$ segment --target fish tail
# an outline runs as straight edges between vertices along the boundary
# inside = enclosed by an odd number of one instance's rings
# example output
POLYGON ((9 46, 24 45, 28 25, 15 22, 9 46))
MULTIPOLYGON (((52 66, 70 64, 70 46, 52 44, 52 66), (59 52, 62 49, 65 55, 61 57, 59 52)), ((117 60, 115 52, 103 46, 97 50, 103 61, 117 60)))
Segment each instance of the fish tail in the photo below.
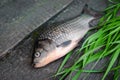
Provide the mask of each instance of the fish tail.
POLYGON ((86 15, 90 17, 91 17, 91 21, 90 19, 88 23, 90 28, 91 29, 97 28, 96 27, 98 24, 100 19, 103 15, 105 13, 97 11, 96 11, 89 7, 87 6, 89 5, 85 5, 85 6, 82 13, 84 14, 82 15, 86 15), (92 18, 93 16, 93 20, 92 18))

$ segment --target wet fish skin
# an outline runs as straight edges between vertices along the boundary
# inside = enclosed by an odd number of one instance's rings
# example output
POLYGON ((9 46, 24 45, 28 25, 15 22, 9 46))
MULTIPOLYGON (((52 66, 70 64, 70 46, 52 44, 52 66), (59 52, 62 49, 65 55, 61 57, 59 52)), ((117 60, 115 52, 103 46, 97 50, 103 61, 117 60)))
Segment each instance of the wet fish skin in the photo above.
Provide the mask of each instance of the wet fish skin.
POLYGON ((34 57, 34 61, 33 61, 35 65, 34 67, 39 68, 37 67, 42 67, 54 61, 55 60, 60 58, 68 53, 68 52, 76 47, 78 43, 81 39, 87 32, 87 31, 91 29, 90 28, 88 23, 92 20, 94 19, 94 17, 90 15, 84 14, 72 20, 66 22, 60 25, 55 25, 43 27, 41 30, 40 35, 38 39, 38 43, 36 48, 35 50, 34 57), (69 42, 70 41, 72 42, 69 42))

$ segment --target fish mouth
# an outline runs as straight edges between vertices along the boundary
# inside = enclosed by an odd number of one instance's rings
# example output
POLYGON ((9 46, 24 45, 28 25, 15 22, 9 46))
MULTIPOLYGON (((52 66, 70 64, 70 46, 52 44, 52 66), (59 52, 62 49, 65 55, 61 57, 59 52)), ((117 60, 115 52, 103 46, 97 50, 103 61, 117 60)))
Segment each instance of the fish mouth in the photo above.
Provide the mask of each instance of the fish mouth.
POLYGON ((44 65, 39 63, 35 63, 34 66, 34 68, 38 68, 46 66, 44 65))
POLYGON ((40 68, 45 66, 49 63, 45 61, 43 62, 41 62, 33 63, 33 67, 36 68, 40 68))
POLYGON ((38 68, 43 67, 48 64, 48 60, 45 59, 47 58, 43 58, 43 59, 37 62, 34 62, 33 64, 34 68, 38 68))

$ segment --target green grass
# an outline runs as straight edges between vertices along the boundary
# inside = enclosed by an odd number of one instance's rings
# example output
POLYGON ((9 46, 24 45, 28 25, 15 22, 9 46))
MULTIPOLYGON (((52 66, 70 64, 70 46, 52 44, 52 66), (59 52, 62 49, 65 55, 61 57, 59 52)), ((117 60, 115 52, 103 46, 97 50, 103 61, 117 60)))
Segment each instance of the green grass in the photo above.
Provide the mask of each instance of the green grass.
MULTIPOLYGON (((61 76, 60 80, 63 80, 66 76, 70 75, 74 72, 76 72, 76 74, 69 79, 72 80, 77 80, 81 74, 82 73, 84 72, 89 74, 92 73, 98 73, 103 72, 104 74, 102 80, 105 80, 106 76, 112 71, 114 74, 114 80, 118 80, 118 79, 120 76, 120 44, 120 16, 117 15, 117 14, 120 9, 120 4, 119 0, 114 0, 116 1, 110 0, 108 1, 113 2, 114 2, 114 4, 107 8, 105 11, 106 14, 100 19, 98 26, 99 26, 99 30, 98 31, 87 38, 82 45, 82 46, 76 53, 76 55, 80 56, 81 52, 84 53, 76 60, 75 60, 74 64, 70 67, 66 69, 62 69, 71 55, 73 53, 71 52, 66 56, 56 74, 57 77, 57 75, 61 75, 61 76), (94 70, 94 68, 97 64, 102 58, 106 58, 108 55, 110 58, 109 62, 106 69, 94 70), (91 69, 89 70, 84 70, 84 67, 91 63, 92 62, 94 62, 95 60, 95 63, 91 69)), ((87 74, 86 77, 83 79, 86 80, 87 74)))

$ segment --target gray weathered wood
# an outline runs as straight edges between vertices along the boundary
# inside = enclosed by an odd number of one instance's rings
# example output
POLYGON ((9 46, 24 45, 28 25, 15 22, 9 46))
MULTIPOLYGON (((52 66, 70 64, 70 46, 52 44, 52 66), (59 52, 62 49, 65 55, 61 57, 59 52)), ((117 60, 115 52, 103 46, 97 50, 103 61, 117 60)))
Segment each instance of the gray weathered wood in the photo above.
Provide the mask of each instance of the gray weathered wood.
POLYGON ((68 5, 72 0, 26 0, 5 0, 5 3, 4 1, 0 1, 0 56, 1 56, 6 53, 6 52, 17 44, 30 33, 53 16, 68 5))
MULTIPOLYGON (((50 78, 57 70, 60 65, 61 61, 61 59, 54 62, 44 67, 39 69, 35 69, 33 68, 31 62, 32 62, 33 44, 33 40, 31 35, 30 38, 26 39, 13 50, 10 51, 8 55, 7 55, 1 59, 0 60, 0 79, 3 80, 59 80, 59 77, 58 77, 54 79, 55 78, 50 78)), ((76 1, 81 1, 82 0, 75 0, 75 1, 75 2, 70 5, 70 6, 66 8, 68 9, 63 10, 62 13, 60 13, 59 17, 57 17, 51 20, 52 23, 52 20, 56 20, 53 22, 57 22, 66 20, 71 17, 71 18, 76 16, 76 15, 80 13, 80 11, 78 11, 79 7, 75 7, 75 6, 79 6, 83 7, 81 9, 84 7, 80 5, 84 4, 80 2, 82 4, 80 4, 77 2, 76 1), (71 15, 69 17, 65 16, 67 15, 71 15), (75 10, 75 14, 74 12, 75 10)), ((92 73, 88 76, 87 77, 85 76, 88 75, 83 73, 78 80, 83 80, 85 77, 87 78, 84 80, 101 80, 102 77, 104 73, 92 73)), ((103 59, 96 65, 95 69, 97 70, 101 68, 106 65, 107 62, 109 62, 109 57, 105 59, 103 59)), ((73 55, 65 66, 66 68, 70 66, 74 60, 75 59, 74 55, 73 55)), ((109 76, 104 80, 113 80, 113 75, 115 74, 109 74, 109 76)), ((96 62, 92 62, 94 63, 87 65, 85 69, 91 69, 91 68, 94 64, 96 62)), ((93 3, 96 5, 102 4, 100 3, 93 3)), ((100 6, 96 7, 99 8, 99 7, 100 6)), ((10 1, 12 0, 8 0, 10 1)), ((66 80, 68 80, 67 78, 66 80)), ((119 78, 118 80, 120 80, 119 78)), ((93 6, 94 8, 94 5, 93 6)))
POLYGON ((84 8, 87 1, 88 0, 75 0, 68 6, 66 7, 68 8, 66 8, 60 13, 56 16, 55 15, 54 19, 51 20, 53 21, 49 21, 54 23, 55 21, 55 23, 59 22, 63 22, 74 18, 80 16, 83 11, 83 7, 84 8))
POLYGON ((94 10, 100 12, 100 11, 104 11, 107 6, 108 0, 93 0, 95 1, 91 0, 88 0, 87 5, 94 10))

